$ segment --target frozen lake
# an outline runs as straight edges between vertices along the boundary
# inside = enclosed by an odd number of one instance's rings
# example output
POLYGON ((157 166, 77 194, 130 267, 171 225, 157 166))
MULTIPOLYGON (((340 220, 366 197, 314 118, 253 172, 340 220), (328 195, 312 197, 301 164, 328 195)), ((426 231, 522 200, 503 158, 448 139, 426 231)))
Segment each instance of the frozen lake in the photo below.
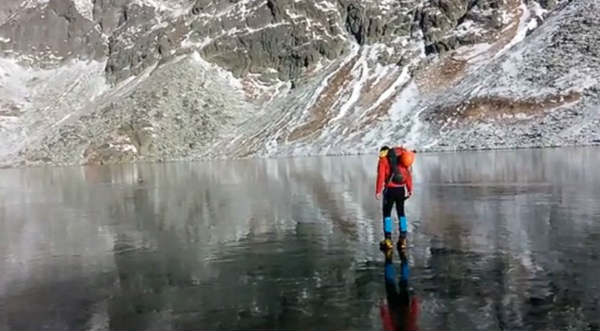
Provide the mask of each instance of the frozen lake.
MULTIPOLYGON (((380 202, 373 199, 377 156, 128 165, 107 167, 16 169, 0 170, 0 329, 104 330, 233 329, 383 329, 385 311, 396 317, 397 328, 411 329, 411 317, 419 329, 531 329, 600 329, 600 148, 565 149, 418 154, 414 170, 415 194, 406 204, 410 231, 407 266, 411 272, 404 286, 409 305, 390 304, 390 286, 386 287, 384 258, 377 246, 382 236, 380 202)), ((393 264, 400 278, 401 263, 398 258, 393 264)))

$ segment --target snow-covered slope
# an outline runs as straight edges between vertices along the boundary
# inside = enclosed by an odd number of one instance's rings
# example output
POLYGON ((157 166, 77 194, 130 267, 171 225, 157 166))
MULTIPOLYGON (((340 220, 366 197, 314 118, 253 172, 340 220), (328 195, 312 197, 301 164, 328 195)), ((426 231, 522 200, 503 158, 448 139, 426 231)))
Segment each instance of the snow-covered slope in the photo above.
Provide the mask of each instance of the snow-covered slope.
POLYGON ((0 165, 73 164, 230 157, 357 153, 372 152, 381 144, 405 144, 418 149, 496 148, 600 143, 598 99, 598 19, 595 14, 600 6, 595 1, 447 0, 360 1, 354 0, 284 0, 246 1, 178 0, 6 0, 0 6, 0 165))

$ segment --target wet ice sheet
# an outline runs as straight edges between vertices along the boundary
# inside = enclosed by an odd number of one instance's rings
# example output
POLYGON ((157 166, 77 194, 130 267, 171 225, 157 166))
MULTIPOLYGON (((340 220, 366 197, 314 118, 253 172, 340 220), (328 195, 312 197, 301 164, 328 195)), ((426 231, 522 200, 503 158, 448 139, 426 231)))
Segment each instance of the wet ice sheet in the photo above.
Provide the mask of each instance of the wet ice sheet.
MULTIPOLYGON (((379 205, 373 195, 375 157, 315 158, 88 168, 55 168, 0 171, 0 329, 189 329, 208 328, 381 329, 380 309, 386 302, 383 258, 376 248, 381 232, 379 205)), ((533 329, 598 328, 600 208, 596 201, 600 188, 598 149, 546 150, 419 155, 415 170, 416 194, 407 204, 410 234, 409 255, 411 294, 420 302, 419 329, 533 329)))

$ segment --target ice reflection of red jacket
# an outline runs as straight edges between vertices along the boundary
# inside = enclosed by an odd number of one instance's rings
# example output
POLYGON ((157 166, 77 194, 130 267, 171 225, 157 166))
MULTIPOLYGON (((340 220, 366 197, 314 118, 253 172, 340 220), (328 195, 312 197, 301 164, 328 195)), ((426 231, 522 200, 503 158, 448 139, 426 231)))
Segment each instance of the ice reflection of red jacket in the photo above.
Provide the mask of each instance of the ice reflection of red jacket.
POLYGON ((382 304, 380 307, 380 313, 383 324, 383 331, 417 331, 418 329, 417 323, 418 319, 419 309, 418 299, 415 297, 410 297, 410 303, 406 306, 394 306, 390 311, 390 304, 382 304))
MULTIPOLYGON (((376 195, 382 192, 384 188, 390 187, 394 187, 405 186, 409 194, 412 194, 413 190, 412 176, 410 170, 398 164, 398 168, 404 179, 404 183, 400 183, 400 184, 388 181, 392 173, 390 164, 389 160, 387 156, 380 156, 378 164, 377 174, 376 189, 376 195)), ((398 156, 405 150, 401 147, 396 147, 397 148, 393 148, 398 156)))

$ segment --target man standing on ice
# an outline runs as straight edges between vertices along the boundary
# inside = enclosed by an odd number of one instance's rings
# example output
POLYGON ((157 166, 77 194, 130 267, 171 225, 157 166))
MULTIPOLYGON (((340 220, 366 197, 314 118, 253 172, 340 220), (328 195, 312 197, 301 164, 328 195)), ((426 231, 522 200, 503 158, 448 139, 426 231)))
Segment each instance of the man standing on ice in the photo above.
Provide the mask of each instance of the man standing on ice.
POLYGON ((414 160, 414 152, 409 151, 402 147, 389 148, 388 146, 383 146, 380 150, 377 172, 376 189, 376 199, 382 199, 384 239, 380 244, 380 248, 387 254, 393 251, 392 230, 392 223, 391 212, 395 203, 397 214, 399 220, 399 229, 398 250, 404 250, 407 245, 406 239, 407 235, 407 222, 404 209, 404 202, 413 194, 412 176, 410 168, 414 160))

